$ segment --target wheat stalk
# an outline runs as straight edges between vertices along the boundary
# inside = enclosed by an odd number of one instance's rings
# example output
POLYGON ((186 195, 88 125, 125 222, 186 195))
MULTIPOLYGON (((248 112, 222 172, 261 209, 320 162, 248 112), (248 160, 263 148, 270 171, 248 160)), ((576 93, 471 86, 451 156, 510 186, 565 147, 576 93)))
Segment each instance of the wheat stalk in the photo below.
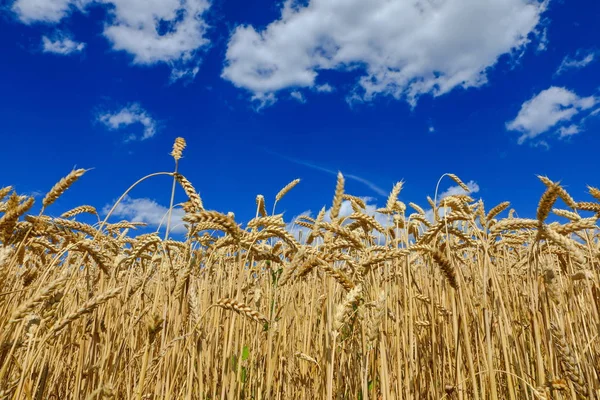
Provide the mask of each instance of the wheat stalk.
POLYGON ((43 206, 47 207, 53 203, 88 170, 82 169, 77 169, 70 172, 67 176, 63 178, 51 188, 51 190, 47 193, 42 202, 43 206))
POLYGON ((299 179, 295 179, 289 183, 278 192, 275 198, 275 202, 277 203, 278 202, 302 180, 299 179))

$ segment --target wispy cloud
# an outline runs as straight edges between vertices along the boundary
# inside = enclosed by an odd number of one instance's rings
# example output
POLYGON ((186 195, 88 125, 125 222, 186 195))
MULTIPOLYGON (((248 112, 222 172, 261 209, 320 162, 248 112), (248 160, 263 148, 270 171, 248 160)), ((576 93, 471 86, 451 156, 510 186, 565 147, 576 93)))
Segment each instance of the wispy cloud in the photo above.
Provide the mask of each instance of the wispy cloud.
POLYGON ((315 86, 315 89, 317 92, 330 93, 334 91, 334 89, 330 84, 326 83, 324 84, 315 86))
POLYGON ((537 47, 537 51, 540 52, 546 51, 549 43, 548 34, 548 28, 546 25, 538 34, 538 38, 539 42, 537 47))
POLYGON ((306 100, 303 94, 299 91, 292 91, 290 94, 291 97, 301 103, 306 103, 306 100))
POLYGON ((58 33, 51 37, 43 36, 42 39, 42 48, 45 53, 52 53, 62 55, 67 55, 82 52, 86 45, 85 43, 75 41, 69 36, 63 33, 58 33))
POLYGON ((252 104, 255 111, 258 112, 265 108, 269 107, 274 104, 277 100, 274 94, 270 93, 271 94, 255 94, 251 99, 252 104))
MULTIPOLYGON (((294 163, 316 170, 327 173, 332 175, 337 176, 338 172, 315 164, 311 162, 294 158, 287 156, 271 151, 265 148, 264 151, 281 158, 294 163)), ((366 179, 356 175, 344 173, 344 177, 361 183, 368 187, 376 193, 381 196, 387 196, 390 192, 383 189, 372 182, 366 179)))
POLYGON ((97 116, 97 120, 103 124, 111 130, 119 130, 138 123, 143 126, 143 134, 140 136, 130 133, 124 138, 126 142, 134 140, 145 140, 154 136, 157 131, 157 124, 147 111, 142 108, 139 104, 135 103, 113 112, 102 112, 97 116))
MULTIPOLYGON (((388 196, 389 192, 381 188, 370 181, 368 181, 368 180, 355 175, 349 174, 344 174, 344 177, 357 181, 364 184, 365 185, 378 194, 382 196, 388 196)), ((337 175, 334 171, 333 174, 337 175)))
POLYGON ((596 59, 596 51, 582 51, 581 49, 576 52, 575 57, 570 57, 569 55, 565 56, 559 67, 555 73, 555 75, 559 75, 571 69, 580 69, 585 67, 591 63, 596 59))

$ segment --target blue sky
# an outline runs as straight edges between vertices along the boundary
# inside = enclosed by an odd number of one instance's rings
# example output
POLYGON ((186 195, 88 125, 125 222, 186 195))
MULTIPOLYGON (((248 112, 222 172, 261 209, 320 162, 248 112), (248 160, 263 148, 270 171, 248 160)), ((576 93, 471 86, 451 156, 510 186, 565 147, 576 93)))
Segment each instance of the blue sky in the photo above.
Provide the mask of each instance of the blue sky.
MULTIPOLYGON (((277 207, 289 217, 331 204, 338 169, 346 175, 348 193, 371 197, 370 204, 381 205, 396 181, 406 182, 399 198, 425 206, 443 172, 452 172, 473 185, 489 207, 509 199, 520 216, 532 216, 544 188, 534 175, 541 174, 562 182, 578 201, 589 200, 585 185, 600 185, 597 176, 600 121, 600 5, 597 1, 475 0, 372 1, 356 0, 253 1, 221 0, 9 0, 0 12, 2 61, 0 65, 0 97, 2 186, 13 185, 19 192, 42 195, 73 168, 93 168, 47 212, 56 215, 76 205, 89 204, 101 209, 115 200, 132 183, 147 173, 172 170, 171 147, 174 139, 182 135, 188 143, 180 169, 199 191, 207 208, 233 213, 242 221, 253 217, 255 195, 265 194, 269 210, 278 190, 294 178, 303 180, 277 207)), ((120 212, 121 218, 137 217, 152 223, 169 200, 171 180, 161 176, 136 188, 120 212)), ((445 191, 452 183, 447 180, 440 190, 445 191)), ((185 200, 180 190, 176 201, 185 200)))

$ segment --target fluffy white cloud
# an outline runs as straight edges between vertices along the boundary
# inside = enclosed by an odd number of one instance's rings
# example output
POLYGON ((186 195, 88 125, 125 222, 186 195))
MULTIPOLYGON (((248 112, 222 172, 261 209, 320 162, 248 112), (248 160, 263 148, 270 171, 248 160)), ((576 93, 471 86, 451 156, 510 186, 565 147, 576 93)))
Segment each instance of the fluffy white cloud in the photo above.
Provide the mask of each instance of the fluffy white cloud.
POLYGON ((157 123, 139 104, 135 103, 123 108, 117 112, 105 112, 98 115, 97 120, 102 123, 111 130, 119 130, 134 124, 141 124, 143 127, 143 133, 141 136, 129 133, 125 141, 138 140, 145 140, 155 136, 157 129, 157 123))
POLYGON ((560 65, 555 74, 558 75, 570 69, 579 69, 583 68, 594 61, 596 56, 595 52, 585 52, 578 50, 573 58, 567 55, 563 60, 560 65))
POLYGON ((85 43, 75 41, 70 37, 63 34, 58 34, 51 38, 44 36, 42 38, 43 52, 58 54, 63 55, 68 55, 74 53, 83 51, 86 45, 85 43))
POLYGON ((398 99, 404 98, 414 105, 421 94, 431 93, 437 97, 457 87, 475 87, 486 83, 486 70, 496 64, 501 55, 522 51, 534 35, 547 2, 535 0, 386 0, 309 0, 304 6, 293 0, 285 0, 280 18, 261 30, 249 25, 238 26, 229 40, 222 77, 239 87, 257 94, 273 93, 286 88, 325 87, 316 81, 320 70, 348 70, 357 69, 362 72, 355 93, 349 96, 366 101, 379 94, 390 95, 398 99))
POLYGON ((574 135, 580 133, 580 127, 577 125, 572 124, 566 127, 561 127, 558 131, 561 138, 562 138, 574 135))
MULTIPOLYGON (((519 145, 529 139, 533 139, 557 125, 571 120, 582 111, 592 108, 597 102, 596 98, 592 96, 586 97, 580 97, 575 93, 565 88, 553 86, 542 91, 523 104, 516 118, 506 124, 507 129, 521 132, 523 133, 518 140, 519 145)), ((572 126, 570 131, 573 132, 572 126)))
MULTIPOLYGON (((168 207, 162 206, 152 199, 146 198, 132 198, 127 195, 117 206, 113 212, 112 216, 134 222, 143 222, 152 227, 158 228, 159 227, 166 228, 168 213, 168 207)), ((171 231, 175 233, 184 233, 186 230, 182 219, 185 213, 181 208, 173 208, 171 215, 171 231)), ((103 213, 106 215, 112 207, 112 205, 108 205, 103 208, 103 213)))
POLYGON ((67 16, 74 9, 82 9, 92 0, 17 0, 12 4, 12 9, 17 15, 21 21, 28 24, 36 22, 57 23, 67 16))
POLYGON ((210 8, 209 0, 16 0, 13 4, 12 9, 22 22, 29 23, 37 22, 56 23, 69 16, 71 10, 77 9, 83 10, 92 5, 106 8, 107 19, 104 25, 104 35, 111 42, 113 50, 124 51, 133 56, 133 64, 148 65, 159 63, 166 63, 172 67, 171 79, 174 80, 189 76, 193 77, 199 70, 199 52, 210 43, 206 36, 207 25, 203 18, 204 13, 210 8))
POLYGON ((204 36, 207 26, 202 16, 209 7, 208 0, 103 0, 110 5, 112 20, 105 28, 104 34, 111 42, 114 49, 125 51, 134 56, 134 63, 147 65, 162 62, 170 63, 174 67, 172 78, 176 79, 186 75, 194 75, 198 72, 196 56, 199 49, 207 45, 209 41, 204 36))

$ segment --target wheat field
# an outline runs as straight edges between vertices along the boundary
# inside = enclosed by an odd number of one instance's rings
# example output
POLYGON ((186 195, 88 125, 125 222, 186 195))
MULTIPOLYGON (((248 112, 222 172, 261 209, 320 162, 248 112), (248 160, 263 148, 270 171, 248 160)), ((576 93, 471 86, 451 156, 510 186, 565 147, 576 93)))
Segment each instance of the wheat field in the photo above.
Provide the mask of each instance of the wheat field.
MULTIPOLYGON (((332 182, 333 200, 315 218, 299 217, 291 229, 275 207, 300 181, 292 181, 272 199, 256 196, 256 217, 246 224, 237 224, 234 215, 205 209, 197 190, 178 168, 186 140, 178 138, 173 146, 174 171, 152 174, 142 179, 168 174, 185 191, 188 201, 170 206, 184 208, 187 232, 181 240, 170 239, 171 216, 167 216, 166 232, 136 235, 137 221, 106 222, 92 206, 84 205, 50 218, 52 204, 83 176, 87 170, 76 169, 58 182, 44 197, 40 214, 29 214, 35 199, 15 193, 11 187, 0 188, 0 398, 5 399, 530 399, 600 399, 600 246, 599 242, 600 190, 589 186, 589 198, 574 200, 559 183, 541 175, 536 219, 518 218, 508 202, 490 205, 462 194, 427 200, 432 219, 420 205, 398 201, 404 182, 398 182, 374 217, 361 198, 345 193, 342 173, 332 182), (97 218, 97 223, 82 223, 83 216, 97 218), (351 206, 352 213, 341 213, 342 205, 351 206)), ((440 181, 467 187, 455 174, 445 174, 440 181)))

